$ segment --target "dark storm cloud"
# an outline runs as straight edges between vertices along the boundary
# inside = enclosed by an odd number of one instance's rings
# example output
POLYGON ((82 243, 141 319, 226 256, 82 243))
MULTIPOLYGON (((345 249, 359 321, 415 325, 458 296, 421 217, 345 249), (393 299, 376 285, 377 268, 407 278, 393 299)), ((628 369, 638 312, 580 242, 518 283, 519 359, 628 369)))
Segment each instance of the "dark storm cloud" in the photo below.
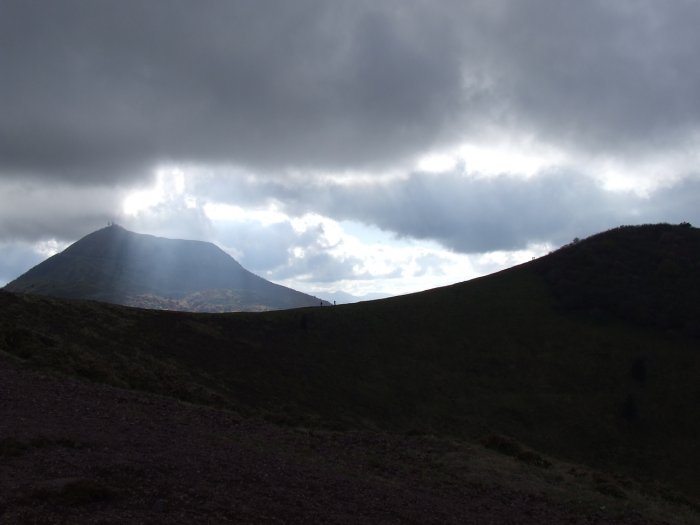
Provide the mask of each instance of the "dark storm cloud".
POLYGON ((700 99, 695 95, 700 89, 700 71, 697 67, 697 50, 700 46, 700 4, 694 0, 660 3, 653 0, 564 2, 556 0, 505 1, 493 3, 495 14, 484 18, 478 29, 478 39, 485 43, 484 56, 493 61, 491 72, 498 75, 495 86, 499 98, 504 104, 504 120, 516 129, 530 129, 544 141, 597 153, 638 155, 676 147, 698 138, 694 135, 700 127, 700 99))
POLYGON ((99 228, 106 226, 109 221, 115 220, 117 214, 112 211, 118 209, 123 195, 108 187, 101 186, 78 186, 54 182, 43 184, 37 184, 33 181, 5 180, 0 179, 0 242, 23 241, 33 242, 50 239, 62 241, 73 241, 99 228))
POLYGON ((59 174, 62 178, 93 179, 133 176, 138 169, 161 161, 228 162, 259 166, 337 166, 388 162, 434 142, 460 105, 459 46, 442 13, 418 2, 326 2, 190 1, 150 2, 145 1, 0 1, 0 172, 59 174))
POLYGON ((232 163, 266 170, 387 166, 436 146, 462 139, 479 139, 490 133, 525 134, 551 144, 605 154, 637 154, 685 144, 700 127, 700 69, 695 66, 700 40, 700 4, 690 0, 663 4, 651 0, 568 2, 554 0, 445 2, 398 1, 292 1, 222 0, 153 2, 92 0, 1 0, 0 9, 0 174, 45 174, 80 180, 142 177, 149 167, 162 162, 232 163))
POLYGON ((570 171, 549 171, 530 178, 508 175, 492 177, 476 177, 464 173, 458 168, 454 172, 438 175, 414 173, 407 177, 382 183, 347 185, 319 183, 303 188, 280 181, 253 180, 230 182, 231 195, 223 195, 214 188, 198 187, 202 195, 208 192, 221 198, 238 199, 241 205, 260 205, 271 197, 282 203, 289 214, 298 215, 313 211, 324 214, 336 220, 351 220, 373 225, 402 237, 436 241, 455 252, 468 253, 523 249, 534 243, 566 244, 576 237, 582 237, 623 224, 637 224, 641 222, 700 222, 697 203, 700 198, 700 178, 690 175, 677 184, 642 197, 632 192, 609 192, 589 177, 570 171))
POLYGON ((398 235, 420 239, 432 239, 455 251, 465 253, 523 249, 532 243, 551 243, 558 245, 622 224, 669 221, 700 221, 696 203, 700 197, 700 185, 696 182, 685 182, 680 187, 663 190, 648 197, 640 197, 634 194, 605 191, 590 178, 568 172, 552 172, 529 179, 511 176, 487 178, 474 178, 456 173, 436 177, 414 174, 409 179, 374 190, 370 197, 360 195, 360 191, 345 190, 328 198, 328 213, 374 224, 398 235))
POLYGON ((400 236, 421 239, 432 239, 457 252, 468 253, 523 249, 530 243, 545 242, 564 243, 583 233, 592 233, 620 219, 620 199, 600 189, 590 179, 570 173, 544 174, 530 180, 515 176, 503 176, 488 178, 475 178, 457 173, 438 176, 414 174, 406 180, 389 185, 373 193, 373 199, 359 199, 359 195, 344 199, 336 199, 335 207, 340 206, 339 212, 358 216, 400 236))

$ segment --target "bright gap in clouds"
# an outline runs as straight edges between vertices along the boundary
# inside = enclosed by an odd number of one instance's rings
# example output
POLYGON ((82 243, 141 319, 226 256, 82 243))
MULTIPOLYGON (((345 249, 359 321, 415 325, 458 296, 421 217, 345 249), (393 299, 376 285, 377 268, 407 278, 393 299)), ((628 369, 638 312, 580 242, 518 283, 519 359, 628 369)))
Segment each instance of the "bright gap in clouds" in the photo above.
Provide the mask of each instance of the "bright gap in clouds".
MULTIPOLYGON (((466 255, 447 250, 437 242, 400 237, 371 225, 348 220, 340 221, 315 213, 292 216, 285 213, 283 205, 272 199, 254 206, 205 200, 189 193, 188 174, 178 167, 158 170, 151 188, 140 188, 126 195, 123 205, 125 226, 138 232, 171 237, 194 238, 186 232, 199 231, 187 223, 194 220, 206 222, 207 237, 198 239, 212 241, 230 254, 249 270, 267 279, 304 292, 319 295, 340 291, 359 296, 372 293, 405 294, 464 281, 526 261, 550 251, 551 247, 543 245, 530 247, 526 250, 466 255), (163 224, 163 217, 168 218, 168 224, 163 224)), ((444 168, 450 159, 442 159, 444 168)), ((433 159, 435 167, 440 159, 433 159)))
POLYGON ((458 165, 458 160, 456 156, 447 154, 428 154, 418 160, 417 167, 418 171, 429 173, 444 173, 452 170, 458 165))
POLYGON ((253 221, 261 224, 266 225, 282 222, 289 219, 287 216, 278 210, 276 204, 271 204, 265 207, 256 207, 246 208, 239 206, 230 204, 209 202, 202 206, 207 217, 215 223, 238 222, 249 222, 253 221))
MULTIPOLYGON (((181 169, 172 167, 157 169, 155 176, 155 183, 152 187, 136 190, 129 193, 124 200, 123 205, 123 212, 128 216, 135 216, 154 207, 172 200, 174 196, 182 196, 185 192, 185 174, 181 169)), ((194 206, 193 200, 191 198, 185 201, 194 206)))
POLYGON ((540 173, 550 167, 562 164, 566 159, 564 153, 529 140, 524 139, 519 141, 505 141, 486 144, 466 143, 448 151, 437 153, 430 153, 418 159, 416 169, 420 172, 436 174, 450 172, 461 166, 463 171, 472 175, 483 176, 496 176, 506 174, 530 177, 540 173))
POLYGON ((46 258, 50 257, 62 251, 69 246, 70 243, 66 242, 60 242, 55 239, 48 239, 50 240, 41 241, 35 244, 33 248, 35 252, 46 258))

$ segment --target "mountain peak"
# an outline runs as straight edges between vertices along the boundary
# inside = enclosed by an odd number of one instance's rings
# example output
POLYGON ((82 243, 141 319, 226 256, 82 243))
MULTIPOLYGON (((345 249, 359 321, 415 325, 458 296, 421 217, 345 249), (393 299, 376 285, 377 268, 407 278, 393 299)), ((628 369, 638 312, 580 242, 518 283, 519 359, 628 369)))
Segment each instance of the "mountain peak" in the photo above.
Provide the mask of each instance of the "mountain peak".
POLYGON ((231 311, 255 311, 320 305, 321 301, 314 297, 270 282, 248 271, 229 255, 213 243, 193 240, 177 240, 132 232, 112 222, 106 227, 87 235, 60 253, 46 260, 7 285, 5 290, 70 298, 89 299, 126 305, 177 310, 218 312, 231 311))

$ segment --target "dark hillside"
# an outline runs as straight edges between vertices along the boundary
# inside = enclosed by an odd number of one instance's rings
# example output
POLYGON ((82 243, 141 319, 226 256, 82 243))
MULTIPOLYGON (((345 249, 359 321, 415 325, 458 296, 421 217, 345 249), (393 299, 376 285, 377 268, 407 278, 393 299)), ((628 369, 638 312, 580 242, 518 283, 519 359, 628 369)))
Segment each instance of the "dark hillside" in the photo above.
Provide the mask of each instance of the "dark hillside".
POLYGON ((549 462, 545 469, 489 447, 430 436, 408 436, 375 431, 338 432, 279 425, 161 397, 22 370, 0 357, 0 518, 2 524, 124 524, 317 523, 332 524, 383 523, 536 525, 566 523, 572 525, 693 525, 696 513, 658 495, 650 497, 636 485, 626 485, 622 500, 611 479, 604 473, 569 463, 549 462))
POLYGON ((582 312, 596 319, 621 319, 641 325, 677 330, 700 338, 700 230, 687 224, 677 226, 659 224, 640 227, 629 226, 617 228, 571 244, 540 260, 536 265, 552 289, 562 307, 568 311, 582 312))
MULTIPOLYGON (((228 408, 286 425, 343 429, 374 429, 415 434, 427 433, 473 440, 503 434, 529 447, 565 459, 588 464, 622 477, 632 476, 670 487, 669 498, 695 498, 700 492, 700 417, 700 360, 696 339, 679 330, 669 330, 657 324, 642 325, 625 315, 594 316, 579 308, 562 308, 544 268, 557 266, 564 276, 588 275, 565 249, 546 258, 479 279, 418 294, 353 305, 272 312, 216 315, 150 311, 98 304, 0 293, 0 349, 26 365, 228 408)), ((617 255, 628 269, 642 267, 636 250, 626 250, 617 255), (624 261, 625 253, 634 253, 635 262, 624 261)), ((684 300, 699 300, 697 286, 686 286, 684 300)), ((672 309, 662 301, 673 299, 658 288, 659 307, 672 309)), ((647 227, 620 231, 646 238, 647 227)), ((684 236, 685 229, 671 226, 668 231, 684 236)), ((585 293, 587 286, 572 287, 585 293)))

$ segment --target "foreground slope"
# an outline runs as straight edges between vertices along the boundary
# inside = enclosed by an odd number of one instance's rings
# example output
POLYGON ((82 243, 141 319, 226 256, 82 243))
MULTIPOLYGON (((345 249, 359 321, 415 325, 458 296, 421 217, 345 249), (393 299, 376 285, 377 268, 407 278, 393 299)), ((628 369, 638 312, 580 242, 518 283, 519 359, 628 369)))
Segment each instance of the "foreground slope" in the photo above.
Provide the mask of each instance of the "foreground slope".
MULTIPOLYGON (((427 292, 361 304, 252 314, 207 315, 140 310, 100 304, 0 293, 0 349, 26 366, 61 372, 119 386, 144 390, 234 410, 246 417, 254 414, 280 424, 329 429, 369 429, 412 434, 428 433, 463 440, 483 440, 518 456, 519 445, 607 472, 610 477, 609 491, 622 501, 630 500, 630 479, 638 479, 646 489, 693 509, 700 493, 700 420, 697 407, 700 400, 700 353, 692 322, 649 323, 642 317, 624 315, 628 294, 646 291, 656 298, 655 308, 670 308, 663 282, 651 278, 665 263, 667 233, 677 238, 679 254, 700 247, 698 229, 663 225, 616 230, 575 244, 542 259, 491 276, 427 292), (571 295, 591 290, 574 279, 603 279, 606 258, 618 262, 623 276, 639 284, 617 292, 597 308, 571 295), (579 253, 599 253, 594 272, 579 269, 579 253), (567 294, 561 294, 554 270, 565 276, 567 294), (643 242, 629 241, 641 234, 643 242)), ((698 282, 677 289, 691 309, 700 302, 698 282)), ((677 257, 679 280, 694 268, 697 259, 677 257)))
POLYGON ((628 488, 629 500, 622 501, 610 495, 610 483, 604 474, 570 464, 556 463, 544 470, 476 444, 466 444, 430 436, 405 436, 372 431, 338 432, 282 427, 257 419, 243 419, 231 413, 179 403, 175 400, 99 385, 49 377, 18 368, 0 357, 0 417, 3 423, 0 435, 0 522, 5 523, 167 523, 171 524, 242 523, 485 523, 539 525, 543 523, 661 525, 669 515, 674 524, 689 524, 693 516, 678 506, 628 488), (548 480, 557 477, 556 487, 548 480))
POLYGON ((87 235, 63 251, 41 263, 7 285, 5 290, 69 298, 90 299, 125 305, 174 310, 219 312, 281 309, 317 305, 321 302, 318 298, 272 283, 246 270, 235 260, 213 244, 199 241, 175 240, 130 232, 119 226, 113 225, 87 235))

